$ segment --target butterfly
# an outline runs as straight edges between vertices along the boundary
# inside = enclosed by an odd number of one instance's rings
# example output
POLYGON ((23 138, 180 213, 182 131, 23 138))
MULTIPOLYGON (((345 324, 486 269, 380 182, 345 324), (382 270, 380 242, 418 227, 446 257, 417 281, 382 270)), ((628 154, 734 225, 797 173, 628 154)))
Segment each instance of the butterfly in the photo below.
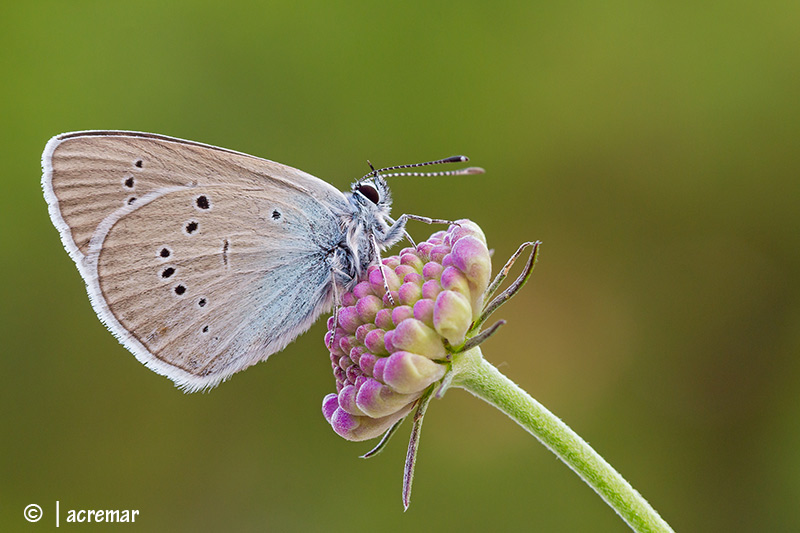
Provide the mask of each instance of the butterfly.
POLYGON ((390 216, 391 196, 385 177, 404 175, 464 175, 484 172, 475 167, 443 172, 387 172, 403 168, 468 161, 464 156, 374 170, 353 183, 349 192, 342 192, 321 179, 289 166, 215 146, 149 133, 121 131, 85 131, 60 134, 47 143, 42 158, 42 185, 51 218, 87 286, 90 302, 103 324, 148 368, 169 378, 187 392, 209 388, 282 349, 311 326, 320 315, 339 305, 339 295, 352 288, 372 264, 380 264, 380 253, 406 237, 406 221, 417 220, 430 223, 446 221, 404 214, 395 220, 390 216))

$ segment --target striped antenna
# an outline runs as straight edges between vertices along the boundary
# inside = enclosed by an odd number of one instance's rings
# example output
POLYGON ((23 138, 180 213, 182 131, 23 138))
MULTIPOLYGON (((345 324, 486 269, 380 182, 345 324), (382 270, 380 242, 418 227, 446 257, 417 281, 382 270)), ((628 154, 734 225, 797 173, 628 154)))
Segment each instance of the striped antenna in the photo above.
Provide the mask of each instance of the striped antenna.
POLYGON ((484 168, 476 167, 469 167, 467 168, 451 171, 429 172, 407 172, 384 174, 380 175, 385 178, 400 176, 420 176, 424 177, 439 176, 453 176, 462 175, 481 174, 485 172, 484 168))
POLYGON ((425 177, 438 176, 446 176, 476 174, 484 173, 484 169, 477 167, 470 167, 453 171, 429 172, 402 172, 386 174, 382 174, 383 172, 407 168, 414 168, 439 164, 465 162, 469 160, 467 156, 460 155, 421 163, 398 165, 379 169, 375 169, 369 160, 367 161, 372 171, 358 180, 359 182, 371 177, 376 177, 380 175, 385 178, 387 177, 408 176, 421 176, 425 177))

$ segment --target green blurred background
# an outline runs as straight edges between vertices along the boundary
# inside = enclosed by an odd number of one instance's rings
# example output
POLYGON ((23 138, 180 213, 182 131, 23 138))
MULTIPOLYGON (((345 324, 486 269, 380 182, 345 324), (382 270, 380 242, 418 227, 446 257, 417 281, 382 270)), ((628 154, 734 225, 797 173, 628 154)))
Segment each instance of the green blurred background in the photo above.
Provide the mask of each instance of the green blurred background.
MULTIPOLYGON (((77 270, 59 242, 40 191, 40 155, 49 136, 76 129, 123 129, 150 131, 228 147, 296 166, 343 188, 367 170, 365 159, 384 166, 462 153, 487 170, 486 176, 394 180, 395 212, 475 220, 484 228, 499 265, 524 240, 544 240, 540 261, 529 286, 498 314, 510 322, 485 348, 486 357, 574 428, 616 467, 678 531, 800 531, 800 63, 799 2, 385 2, 33 2, 5 2, 0 9, 0 100, 2 179, 0 226, 2 262, 0 432, 0 531, 51 529, 55 500, 65 509, 140 509, 135 529, 145 531, 249 531, 456 530, 625 531, 627 527, 584 483, 535 440, 495 410, 457 389, 432 405, 426 420, 411 510, 401 512, 401 475, 409 426, 405 426, 383 455, 368 461, 357 459, 371 443, 349 443, 336 436, 320 414, 321 398, 335 388, 319 324, 290 347, 207 394, 186 395, 138 363, 95 318, 77 270), (25 522, 21 513, 28 503, 40 503, 46 515, 38 525, 25 522)), ((423 239, 430 228, 412 223, 412 235, 423 239)))

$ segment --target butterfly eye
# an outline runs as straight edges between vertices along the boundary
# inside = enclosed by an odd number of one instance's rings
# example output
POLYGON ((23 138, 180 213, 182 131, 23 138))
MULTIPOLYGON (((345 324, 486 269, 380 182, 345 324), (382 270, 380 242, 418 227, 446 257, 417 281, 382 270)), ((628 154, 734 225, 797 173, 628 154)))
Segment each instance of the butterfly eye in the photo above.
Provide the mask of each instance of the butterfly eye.
POLYGON ((359 192, 376 205, 380 201, 380 197, 378 192, 376 188, 370 185, 366 184, 359 184, 356 189, 359 192))

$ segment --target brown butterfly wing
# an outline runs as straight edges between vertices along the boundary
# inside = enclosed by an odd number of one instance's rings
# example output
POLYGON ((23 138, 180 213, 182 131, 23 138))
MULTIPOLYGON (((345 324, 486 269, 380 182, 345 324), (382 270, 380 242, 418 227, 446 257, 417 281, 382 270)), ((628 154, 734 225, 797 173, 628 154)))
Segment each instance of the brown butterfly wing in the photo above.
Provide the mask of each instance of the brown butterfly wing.
POLYGON ((43 183, 53 220, 87 284, 91 302, 102 321, 140 361, 190 391, 210 387, 284 347, 307 328, 331 304, 329 252, 341 238, 341 221, 348 208, 346 197, 327 183, 284 165, 209 146, 145 134, 94 132, 86 134, 67 134, 51 140, 45 153, 43 183))
POLYGON ((194 186, 217 183, 222 175, 226 184, 244 189, 260 187, 265 179, 275 180, 324 202, 331 198, 341 197, 341 192, 329 184, 309 174, 282 164, 214 146, 154 134, 122 131, 88 131, 63 134, 50 139, 42 157, 43 174, 42 184, 52 219, 61 234, 63 243, 79 267, 87 254, 89 242, 100 223, 119 208, 133 204, 141 198, 158 190, 180 186, 194 186))

